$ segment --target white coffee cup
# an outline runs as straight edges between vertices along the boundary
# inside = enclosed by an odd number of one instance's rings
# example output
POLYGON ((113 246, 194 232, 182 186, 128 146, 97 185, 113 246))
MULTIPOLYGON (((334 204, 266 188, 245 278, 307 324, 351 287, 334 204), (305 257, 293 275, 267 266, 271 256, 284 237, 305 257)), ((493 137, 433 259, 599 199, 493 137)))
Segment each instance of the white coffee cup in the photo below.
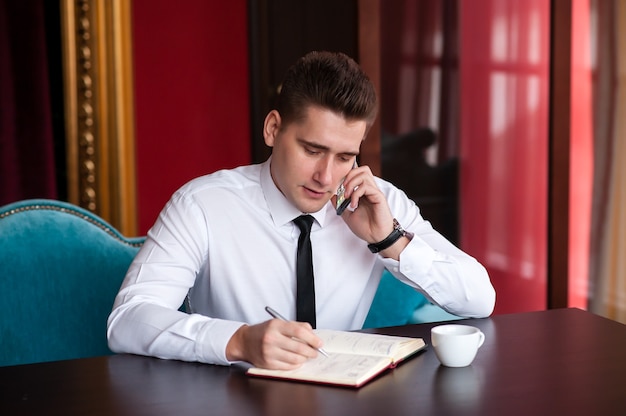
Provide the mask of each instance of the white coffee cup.
POLYGON ((457 324, 445 324, 431 328, 431 342, 437 357, 441 364, 448 367, 465 367, 471 364, 475 357, 479 348, 481 347, 485 339, 483 332, 479 329, 473 326, 457 324))

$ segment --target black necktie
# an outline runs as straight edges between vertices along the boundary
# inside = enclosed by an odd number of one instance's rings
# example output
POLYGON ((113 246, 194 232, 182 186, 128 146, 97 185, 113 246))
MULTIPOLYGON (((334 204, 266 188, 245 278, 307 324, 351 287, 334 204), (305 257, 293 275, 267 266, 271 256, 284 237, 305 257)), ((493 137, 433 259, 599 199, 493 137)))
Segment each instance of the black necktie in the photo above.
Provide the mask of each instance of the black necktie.
POLYGON ((315 294, 311 245, 310 236, 311 227, 314 220, 312 216, 308 215, 302 215, 293 220, 300 230, 300 234, 298 243, 296 269, 297 283, 296 308, 296 320, 302 322, 309 322, 314 329, 316 326, 315 294))

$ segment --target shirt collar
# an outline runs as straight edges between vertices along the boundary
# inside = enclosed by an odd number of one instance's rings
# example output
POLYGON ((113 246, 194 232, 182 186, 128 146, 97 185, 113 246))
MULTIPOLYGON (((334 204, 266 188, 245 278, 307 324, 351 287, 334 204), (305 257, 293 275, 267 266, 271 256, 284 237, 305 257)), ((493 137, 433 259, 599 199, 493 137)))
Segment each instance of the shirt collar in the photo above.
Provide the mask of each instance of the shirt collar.
MULTIPOLYGON (((275 226, 279 227, 291 222, 295 218, 303 214, 294 206, 289 202, 275 184, 270 173, 271 157, 263 164, 260 175, 260 181, 263 193, 268 206, 271 218, 274 222, 275 226)), ((318 212, 308 213, 315 218, 316 222, 320 224, 320 227, 324 227, 324 225, 329 219, 330 214, 336 213, 330 201, 318 212)))

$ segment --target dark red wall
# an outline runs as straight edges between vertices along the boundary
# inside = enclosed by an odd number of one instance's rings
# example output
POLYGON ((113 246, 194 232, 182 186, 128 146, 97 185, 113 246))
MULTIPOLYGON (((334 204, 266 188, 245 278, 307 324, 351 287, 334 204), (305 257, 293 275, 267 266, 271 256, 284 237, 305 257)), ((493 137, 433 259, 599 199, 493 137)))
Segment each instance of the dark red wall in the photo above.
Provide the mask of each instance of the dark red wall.
POLYGON ((164 0, 133 0, 133 43, 136 119, 137 191, 139 234, 144 235, 155 220, 160 210, 174 191, 190 179, 219 169, 250 163, 251 157, 250 132, 247 0, 233 0, 225 2, 194 0, 175 2, 164 0))

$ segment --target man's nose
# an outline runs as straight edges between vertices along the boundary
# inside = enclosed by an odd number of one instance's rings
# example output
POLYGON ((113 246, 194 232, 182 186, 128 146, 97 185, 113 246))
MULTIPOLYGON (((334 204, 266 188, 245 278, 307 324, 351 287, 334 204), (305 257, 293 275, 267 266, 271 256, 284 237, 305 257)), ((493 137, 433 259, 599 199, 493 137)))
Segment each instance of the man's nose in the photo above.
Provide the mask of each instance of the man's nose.
POLYGON ((316 165, 316 169, 314 179, 322 185, 326 186, 331 183, 332 179, 332 160, 329 158, 321 158, 316 165))

